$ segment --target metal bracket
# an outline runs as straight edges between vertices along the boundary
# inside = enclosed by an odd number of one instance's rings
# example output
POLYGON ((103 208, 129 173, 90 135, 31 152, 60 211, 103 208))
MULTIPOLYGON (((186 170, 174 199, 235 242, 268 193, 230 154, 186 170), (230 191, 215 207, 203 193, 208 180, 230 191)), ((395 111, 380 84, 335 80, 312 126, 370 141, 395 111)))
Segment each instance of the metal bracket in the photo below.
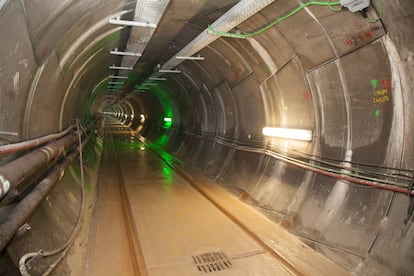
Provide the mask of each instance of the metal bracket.
POLYGON ((407 216, 405 220, 404 219, 404 224, 408 224, 413 218, 414 214, 414 196, 412 193, 412 192, 414 188, 414 178, 410 185, 408 189, 409 193, 409 204, 407 212, 407 216))
POLYGON ((43 250, 39 250, 36 255, 31 258, 25 265, 28 271, 29 270, 39 261, 39 260, 43 258, 44 252, 43 250))
POLYGON ((31 227, 28 223, 24 223, 17 231, 14 236, 12 240, 13 241, 19 238, 27 232, 31 230, 31 227))

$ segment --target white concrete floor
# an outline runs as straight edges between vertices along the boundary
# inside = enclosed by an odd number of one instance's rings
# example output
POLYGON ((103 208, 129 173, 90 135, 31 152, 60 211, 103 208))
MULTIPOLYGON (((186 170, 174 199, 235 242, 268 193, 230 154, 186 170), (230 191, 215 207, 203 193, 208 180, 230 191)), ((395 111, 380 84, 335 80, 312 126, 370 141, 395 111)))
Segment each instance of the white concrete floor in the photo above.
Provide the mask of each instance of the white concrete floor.
MULTIPOLYGON (((281 275, 304 274, 281 261, 253 235, 225 213, 162 161, 153 153, 148 150, 141 150, 137 140, 132 140, 126 136, 114 136, 114 142, 117 155, 116 160, 107 137, 101 166, 98 199, 92 224, 88 250, 88 265, 85 275, 135 275, 139 274, 156 275, 202 275, 207 273, 200 270, 194 262, 194 256, 209 252, 223 252, 228 259, 227 267, 219 271, 211 272, 216 275, 281 275), (122 194, 122 188, 127 193, 127 199, 122 194), (129 215, 131 223, 125 222, 129 215), (116 170, 119 166, 121 173, 116 170)), ((334 268, 339 270, 340 274, 344 272, 327 261, 332 268, 329 272, 334 268)), ((226 197, 235 197, 223 189, 226 197)), ((258 219, 265 219, 262 215, 257 213, 258 219)), ((314 274, 312 269, 309 275, 314 274)), ((269 230, 267 225, 265 231, 269 230)))

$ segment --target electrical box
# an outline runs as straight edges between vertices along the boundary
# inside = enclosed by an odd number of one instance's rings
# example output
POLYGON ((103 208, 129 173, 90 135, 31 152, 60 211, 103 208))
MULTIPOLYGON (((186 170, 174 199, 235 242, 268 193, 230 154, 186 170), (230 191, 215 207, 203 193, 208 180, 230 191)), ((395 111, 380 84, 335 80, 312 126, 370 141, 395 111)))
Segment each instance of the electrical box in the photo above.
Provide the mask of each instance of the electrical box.
POLYGON ((369 7, 370 3, 370 0, 340 0, 340 4, 345 7, 347 8, 352 12, 356 12, 361 11, 366 8, 369 7))

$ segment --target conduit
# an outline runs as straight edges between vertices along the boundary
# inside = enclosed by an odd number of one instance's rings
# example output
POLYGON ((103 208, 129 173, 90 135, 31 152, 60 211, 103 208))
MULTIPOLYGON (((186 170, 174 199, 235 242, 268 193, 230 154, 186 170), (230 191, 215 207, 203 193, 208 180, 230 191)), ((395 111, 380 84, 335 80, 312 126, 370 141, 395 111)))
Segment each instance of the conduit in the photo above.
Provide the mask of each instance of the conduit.
POLYGON ((56 141, 50 142, 44 146, 10 162, 0 167, 0 199, 6 195, 10 190, 14 189, 27 180, 35 178, 36 174, 39 175, 56 162, 59 156, 66 150, 75 144, 77 140, 77 132, 64 136, 56 141))
POLYGON ((16 153, 22 151, 31 149, 51 141, 54 140, 58 139, 66 135, 71 131, 75 129, 75 125, 72 125, 67 128, 61 132, 29 140, 17 143, 0 146, 0 155, 3 155, 12 153, 16 153))
POLYGON ((80 176, 81 194, 81 205, 78 218, 74 228, 71 235, 67 241, 63 245, 58 248, 54 250, 49 251, 39 250, 38 252, 34 252, 28 253, 22 256, 19 261, 19 267, 20 273, 24 276, 30 276, 28 270, 30 269, 26 262, 28 260, 32 260, 38 256, 41 257, 47 257, 56 255, 60 253, 59 257, 54 261, 44 273, 41 274, 44 276, 49 275, 56 267, 66 255, 78 234, 79 233, 85 207, 85 185, 84 174, 83 149, 84 145, 86 145, 87 141, 82 141, 80 129, 80 124, 78 120, 76 125, 78 132, 78 137, 79 145, 78 149, 79 155, 80 176))
MULTIPOLYGON (((4 248, 13 237, 21 225, 23 225, 42 201, 51 191, 63 176, 67 167, 78 157, 80 151, 77 147, 75 150, 65 157, 62 161, 55 165, 43 180, 24 198, 11 210, 7 218, 0 224, 0 253, 4 248)), ((82 143, 82 147, 87 143, 90 137, 89 135, 82 143)))
MULTIPOLYGON (((184 133, 187 135, 192 135, 197 136, 202 139, 211 141, 233 149, 239 150, 252 153, 264 154, 270 157, 277 159, 306 170, 338 179, 364 186, 391 191, 408 195, 409 196, 414 196, 414 192, 412 184, 412 177, 404 175, 404 177, 400 177, 388 175, 381 175, 394 180, 392 181, 384 179, 376 178, 375 175, 380 175, 379 173, 357 169, 352 173, 353 167, 346 167, 345 169, 350 172, 346 174, 343 170, 337 170, 320 165, 316 165, 315 162, 323 164, 327 164, 332 167, 338 167, 338 165, 312 159, 308 159, 308 161, 304 161, 299 159, 275 152, 275 151, 259 147, 251 147, 231 142, 227 142, 221 139, 207 137, 186 132, 184 133), (371 172, 375 176, 368 176, 371 172)), ((403 169, 391 168, 398 171, 403 169)))

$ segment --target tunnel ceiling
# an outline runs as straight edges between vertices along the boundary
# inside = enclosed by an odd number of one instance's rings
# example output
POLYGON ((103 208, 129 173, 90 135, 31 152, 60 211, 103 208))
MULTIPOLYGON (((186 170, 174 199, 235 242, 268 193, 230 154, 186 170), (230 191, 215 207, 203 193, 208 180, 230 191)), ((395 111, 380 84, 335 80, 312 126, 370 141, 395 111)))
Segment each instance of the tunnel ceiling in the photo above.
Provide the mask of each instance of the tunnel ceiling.
MULTIPOLYGON (((155 31, 148 33, 149 30, 144 28, 128 28, 123 31, 128 38, 123 44, 129 44, 140 43, 140 47, 135 47, 121 46, 126 52, 136 52, 142 54, 142 57, 136 58, 134 63, 132 64, 118 58, 116 64, 123 66, 130 66, 135 69, 129 74, 126 72, 117 72, 122 75, 130 75, 131 81, 126 84, 126 90, 133 90, 133 85, 143 81, 143 77, 150 75, 156 68, 157 65, 161 65, 172 57, 192 40, 201 32, 207 28, 207 25, 213 22, 239 1, 235 1, 227 0, 225 1, 192 1, 188 2, 180 1, 165 1, 167 4, 159 6, 161 16, 155 31), (165 10, 161 9, 166 6, 165 10)), ((147 0, 142 6, 143 10, 152 8, 147 0)), ((124 57, 121 59, 128 59, 128 57, 124 57)))
POLYGON ((0 36, 2 43, 0 74, 0 143, 5 144, 58 131, 73 123, 77 117, 86 120, 95 115, 109 114, 216 181, 242 191, 254 202, 273 213, 286 228, 308 240, 318 242, 320 251, 339 258, 343 266, 363 274, 365 267, 385 268, 405 274, 412 270, 414 230, 412 226, 413 211, 412 187, 414 160, 414 143, 411 138, 414 128, 414 118, 412 114, 414 78, 414 2, 410 0, 380 1, 364 1, 370 6, 362 12, 352 12, 347 8, 339 8, 338 2, 279 1, 183 0, 138 1, 128 0, 20 0, 0 0, 0 36), (263 133, 266 128, 302 130, 309 134, 307 139, 275 137, 263 133), (128 27, 108 23, 112 20, 138 21, 143 20, 144 27, 128 27), (142 49, 141 56, 128 57, 111 54, 114 50, 135 52, 142 49), (178 61, 175 57, 180 54, 205 59, 178 61), (157 21, 157 28, 145 28, 151 26, 147 15, 157 21), (175 70, 160 74, 159 69, 175 70))
POLYGON ((12 91, 6 94, 2 107, 9 116, 5 116, 2 121, 2 128, 7 130, 4 135, 5 141, 14 141, 47 133, 67 125, 69 121, 80 113, 88 113, 87 110, 81 111, 83 104, 88 103, 83 109, 89 109, 91 101, 86 99, 97 98, 107 88, 100 84, 110 75, 117 74, 129 76, 127 88, 131 89, 138 80, 152 72, 154 66, 165 61, 218 17, 234 5, 238 1, 165 1, 168 5, 168 9, 159 11, 160 22, 139 62, 135 64, 133 72, 119 72, 109 69, 110 65, 122 66, 122 57, 109 54, 110 50, 118 49, 121 51, 126 49, 129 39, 141 32, 145 33, 145 28, 128 27, 109 24, 110 18, 121 18, 125 20, 133 20, 136 9, 136 1, 107 1, 104 6, 100 1, 67 1, 63 2, 49 1, 2 1, 1 20, 1 37, 15 37, 7 42, 1 57, 5 63, 14 64, 13 60, 20 60, 14 65, 2 69, 2 91, 12 91), (47 112, 55 114, 48 125, 35 123, 48 117, 47 112), (22 93, 28 99, 25 104, 18 95, 22 93), (5 105, 9 98, 16 104, 5 105), (47 14, 42 13, 45 6, 48 10, 47 14), (5 25, 14 25, 13 30, 5 25), (39 99, 50 99, 46 102, 39 99))

